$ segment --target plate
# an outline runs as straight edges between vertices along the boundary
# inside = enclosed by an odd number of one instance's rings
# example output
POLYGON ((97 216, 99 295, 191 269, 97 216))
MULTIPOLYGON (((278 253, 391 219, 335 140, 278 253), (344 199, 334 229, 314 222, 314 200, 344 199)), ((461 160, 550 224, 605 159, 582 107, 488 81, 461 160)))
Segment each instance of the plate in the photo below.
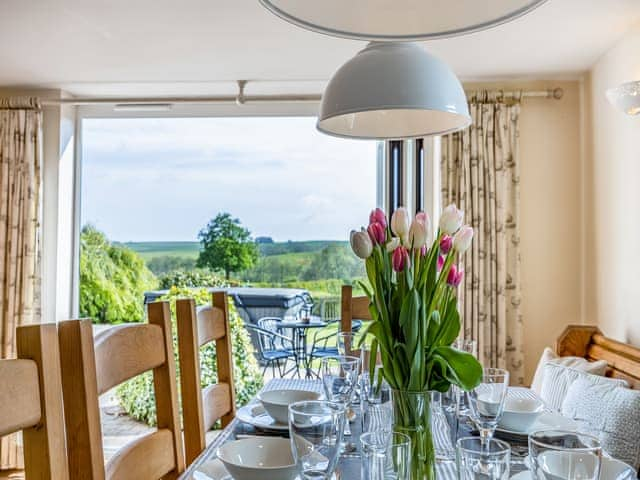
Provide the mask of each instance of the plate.
POLYGON ((288 424, 283 424, 278 422, 268 415, 266 411, 262 405, 258 403, 253 403, 240 408, 236 413, 236 418, 241 421, 257 428, 278 431, 288 431, 289 427, 288 424))
POLYGON ((509 430, 499 427, 496 428, 496 433, 505 437, 510 437, 525 441, 529 434, 537 431, 555 429, 573 431, 578 429, 579 427, 578 423, 571 419, 565 417, 558 413, 548 412, 543 412, 527 431, 515 431, 509 430))
MULTIPOLYGON (((636 477, 636 472, 632 467, 622 461, 606 457, 602 457, 600 480, 634 480, 636 477)), ((534 480, 529 469, 516 474, 511 477, 511 480, 534 480)))

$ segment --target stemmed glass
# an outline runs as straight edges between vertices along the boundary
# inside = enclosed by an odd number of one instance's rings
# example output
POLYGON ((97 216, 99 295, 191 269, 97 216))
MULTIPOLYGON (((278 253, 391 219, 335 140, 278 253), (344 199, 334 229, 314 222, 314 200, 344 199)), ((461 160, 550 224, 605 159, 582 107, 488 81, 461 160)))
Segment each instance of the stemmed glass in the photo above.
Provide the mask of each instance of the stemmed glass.
POLYGON ((289 424, 292 452, 299 472, 303 480, 323 480, 331 478, 338 462, 345 423, 345 408, 343 404, 324 401, 304 401, 291 404, 289 408, 289 424))
POLYGON ((456 452, 458 477, 459 480, 508 480, 510 472, 510 447, 508 443, 498 440, 492 439, 485 442, 477 437, 467 437, 458 439, 456 452))
POLYGON ((491 368, 484 368, 481 383, 471 391, 467 393, 468 404, 471 418, 479 430, 483 445, 487 446, 493 435, 499 421, 503 413, 509 382, 509 372, 503 369, 491 368))
MULTIPOLYGON (((352 414, 350 407, 354 391, 358 381, 360 360, 356 357, 341 355, 322 358, 321 366, 322 380, 327 400, 344 405, 347 413, 347 421, 345 424, 345 435, 350 435, 349 421, 352 414)), ((345 451, 349 450, 349 445, 345 445, 345 451)))
POLYGON ((600 475, 602 448, 600 442, 596 437, 582 433, 554 430, 536 432, 529 435, 528 440, 532 477, 538 480, 597 480, 600 475))

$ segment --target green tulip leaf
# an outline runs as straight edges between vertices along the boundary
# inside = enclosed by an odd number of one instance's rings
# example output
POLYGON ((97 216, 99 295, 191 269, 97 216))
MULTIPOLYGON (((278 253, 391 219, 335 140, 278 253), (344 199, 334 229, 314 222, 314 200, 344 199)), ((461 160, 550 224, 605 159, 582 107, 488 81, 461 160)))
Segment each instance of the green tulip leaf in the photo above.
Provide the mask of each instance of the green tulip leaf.
POLYGON ((433 354, 434 360, 438 357, 442 358, 448 366, 444 376, 451 382, 459 386, 464 390, 468 391, 474 388, 480 383, 482 376, 482 367, 478 361, 470 354, 448 346, 440 346, 435 349, 433 354))

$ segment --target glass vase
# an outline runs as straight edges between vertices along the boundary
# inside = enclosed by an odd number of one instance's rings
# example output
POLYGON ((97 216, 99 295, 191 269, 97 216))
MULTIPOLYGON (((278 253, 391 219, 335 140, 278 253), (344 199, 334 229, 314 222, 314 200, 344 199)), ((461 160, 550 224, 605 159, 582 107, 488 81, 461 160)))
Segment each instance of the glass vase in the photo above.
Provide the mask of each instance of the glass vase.
POLYGON ((394 430, 409 436, 411 440, 411 480, 435 480, 436 459, 431 427, 431 391, 418 392, 392 389, 392 401, 394 430))

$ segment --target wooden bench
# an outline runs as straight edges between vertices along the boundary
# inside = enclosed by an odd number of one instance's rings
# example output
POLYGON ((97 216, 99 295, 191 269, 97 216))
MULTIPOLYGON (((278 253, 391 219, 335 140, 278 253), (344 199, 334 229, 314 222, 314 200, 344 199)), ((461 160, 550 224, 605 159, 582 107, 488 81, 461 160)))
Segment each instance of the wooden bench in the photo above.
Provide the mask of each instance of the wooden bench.
POLYGON ((604 336, 596 326, 574 326, 568 326, 556 341, 556 353, 561 356, 572 356, 583 357, 591 361, 604 360, 609 364, 607 376, 626 380, 633 389, 640 390, 640 348, 610 339, 604 336))

